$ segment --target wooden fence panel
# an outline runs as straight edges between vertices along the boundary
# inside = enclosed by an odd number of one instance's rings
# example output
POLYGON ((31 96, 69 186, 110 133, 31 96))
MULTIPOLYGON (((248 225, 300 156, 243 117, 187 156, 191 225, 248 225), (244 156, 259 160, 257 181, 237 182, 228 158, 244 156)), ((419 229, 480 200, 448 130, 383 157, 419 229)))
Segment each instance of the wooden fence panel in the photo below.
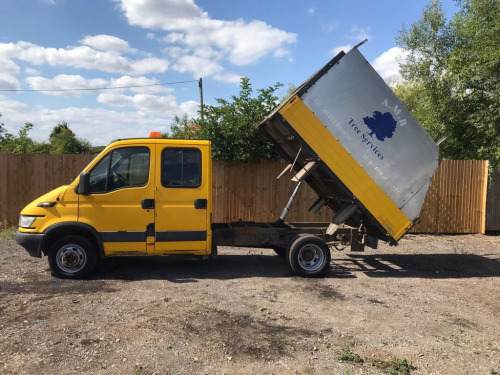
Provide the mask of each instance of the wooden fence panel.
POLYGON ((420 222, 411 230, 415 233, 485 233, 485 228, 488 170, 488 161, 468 160, 443 160, 432 180, 420 215, 420 222))
MULTIPOLYGON (((275 179, 287 164, 281 162, 262 160, 263 161, 241 163, 237 162, 214 161, 213 172, 213 222, 250 221, 275 221, 280 215, 296 185, 291 179, 294 173, 288 173, 278 180, 275 179)), ((438 171, 432 180, 421 213, 421 222, 411 231, 422 233, 484 233, 486 225, 486 196, 488 161, 442 161, 438 171)), ((0 154, 0 219, 16 225, 19 212, 29 202, 50 190, 66 183, 76 176, 92 159, 93 155, 24 155, 0 154)), ((287 221, 331 221, 332 211, 325 207, 314 215, 307 211, 317 197, 310 187, 303 184, 287 216, 287 221)), ((488 230, 499 230, 500 200, 500 171, 497 171, 490 183, 488 210, 488 230)))
POLYGON ((500 169, 497 169, 492 173, 488 182, 487 204, 486 213, 486 231, 500 231, 500 169))
MULTIPOLYGON (((277 221, 294 189, 297 184, 290 180, 294 174, 288 173, 278 180, 275 179, 285 167, 286 163, 267 160, 263 160, 255 162, 236 163, 221 161, 214 161, 213 182, 213 222, 250 221, 277 221)), ((315 202, 317 196, 311 188, 304 184, 300 189, 286 219, 290 221, 329 221, 332 215, 327 207, 323 208, 315 215, 308 212, 309 207, 315 202)))
POLYGON ((65 184, 69 182, 71 178, 75 178, 82 169, 93 159, 94 155, 65 155, 25 154, 0 154, 0 222, 6 220, 11 224, 17 224, 18 216, 21 209, 27 204, 41 195, 57 187, 65 184))

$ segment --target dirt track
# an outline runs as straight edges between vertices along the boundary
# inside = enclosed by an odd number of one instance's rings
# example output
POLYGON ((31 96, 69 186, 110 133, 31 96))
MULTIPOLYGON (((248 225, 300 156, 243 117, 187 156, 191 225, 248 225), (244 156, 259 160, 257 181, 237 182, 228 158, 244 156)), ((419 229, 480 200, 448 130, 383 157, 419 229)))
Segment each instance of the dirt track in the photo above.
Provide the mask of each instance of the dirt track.
POLYGON ((55 279, 50 274, 46 259, 32 258, 11 240, 0 240, 0 373, 5 374, 313 374, 384 374, 395 368, 391 363, 394 358, 410 360, 416 368, 411 374, 500 374, 500 237, 475 235, 461 236, 409 236, 396 247, 381 246, 379 250, 362 253, 336 252, 332 253, 332 271, 323 279, 304 279, 292 275, 284 261, 269 250, 219 249, 220 256, 214 261, 171 258, 131 258, 109 259, 103 262, 89 280, 73 281, 55 279), (364 361, 356 364, 354 355, 343 361, 338 358, 348 349, 364 361))

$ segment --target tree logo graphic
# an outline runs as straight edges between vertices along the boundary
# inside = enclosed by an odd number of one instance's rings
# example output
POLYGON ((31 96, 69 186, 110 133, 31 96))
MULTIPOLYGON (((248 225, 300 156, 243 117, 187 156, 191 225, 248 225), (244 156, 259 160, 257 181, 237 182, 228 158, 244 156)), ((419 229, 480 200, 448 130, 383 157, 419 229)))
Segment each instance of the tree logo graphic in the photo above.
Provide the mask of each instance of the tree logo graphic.
POLYGON ((379 141, 383 141, 387 138, 391 138, 393 135, 396 128, 397 123, 392 114, 389 112, 382 113, 378 111, 374 111, 372 118, 368 116, 363 118, 363 120, 366 125, 372 132, 368 134, 373 138, 373 133, 379 141))

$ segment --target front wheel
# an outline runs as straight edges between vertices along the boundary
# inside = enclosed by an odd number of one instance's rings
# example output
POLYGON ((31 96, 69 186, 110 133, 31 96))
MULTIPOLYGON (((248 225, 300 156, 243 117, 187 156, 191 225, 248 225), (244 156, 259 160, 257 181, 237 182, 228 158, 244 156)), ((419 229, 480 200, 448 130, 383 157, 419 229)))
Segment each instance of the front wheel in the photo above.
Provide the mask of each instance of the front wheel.
POLYGON ((331 257, 330 251, 327 245, 318 237, 311 235, 302 235, 293 240, 287 250, 287 256, 286 256, 289 266, 297 273, 302 276, 311 277, 317 277, 323 275, 329 268, 331 257))
POLYGON ((50 248, 48 256, 49 265, 54 276, 62 278, 73 279, 78 279, 86 277, 91 272, 97 261, 95 249, 91 242, 83 236, 66 236, 54 242, 50 248))

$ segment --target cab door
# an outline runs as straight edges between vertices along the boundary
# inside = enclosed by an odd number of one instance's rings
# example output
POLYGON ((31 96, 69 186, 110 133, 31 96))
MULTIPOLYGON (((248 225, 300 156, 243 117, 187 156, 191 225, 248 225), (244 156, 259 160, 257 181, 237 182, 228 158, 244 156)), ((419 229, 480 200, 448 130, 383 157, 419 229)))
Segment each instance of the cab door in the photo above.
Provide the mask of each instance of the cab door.
POLYGON ((203 255, 211 251, 210 211, 211 207, 211 174, 209 168, 211 162, 210 147, 208 142, 191 142, 174 141, 168 144, 157 144, 156 162, 157 188, 155 198, 156 217, 155 222, 155 254, 184 253, 203 255))
MULTIPOLYGON (((147 236, 154 235, 154 156, 155 144, 139 145, 115 146, 89 169, 90 195, 79 195, 79 221, 90 225, 98 232, 103 242, 105 254, 112 255, 138 253, 143 254, 147 253, 147 236)), ((154 247, 150 246, 152 253, 154 247)))

